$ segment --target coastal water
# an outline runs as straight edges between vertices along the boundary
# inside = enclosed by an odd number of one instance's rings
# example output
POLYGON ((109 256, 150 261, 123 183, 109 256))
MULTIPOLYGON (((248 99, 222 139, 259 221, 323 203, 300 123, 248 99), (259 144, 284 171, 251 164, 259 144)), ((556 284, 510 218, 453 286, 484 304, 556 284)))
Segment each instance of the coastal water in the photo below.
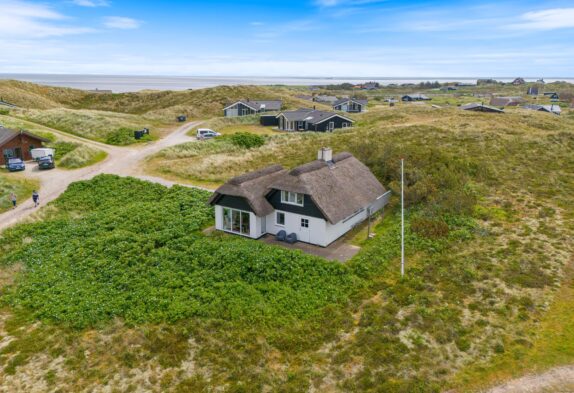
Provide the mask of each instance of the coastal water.
MULTIPOLYGON (((376 81, 382 85, 410 83, 417 83, 429 81, 475 83, 478 78, 436 78, 432 77, 400 78, 355 78, 351 77, 323 78, 277 77, 209 77, 165 76, 130 76, 96 75, 16 74, 0 74, 0 79, 11 79, 25 81, 52 86, 67 87, 88 90, 98 89, 103 90, 111 90, 115 92, 132 92, 144 90, 181 90, 207 88, 223 85, 300 85, 304 86, 349 83, 355 84, 370 81, 376 81)), ((547 78, 545 82, 551 82, 559 80, 574 83, 574 78, 547 78)), ((500 81, 509 82, 515 78, 493 78, 500 81)), ((535 81, 540 78, 526 78, 527 81, 535 81)))

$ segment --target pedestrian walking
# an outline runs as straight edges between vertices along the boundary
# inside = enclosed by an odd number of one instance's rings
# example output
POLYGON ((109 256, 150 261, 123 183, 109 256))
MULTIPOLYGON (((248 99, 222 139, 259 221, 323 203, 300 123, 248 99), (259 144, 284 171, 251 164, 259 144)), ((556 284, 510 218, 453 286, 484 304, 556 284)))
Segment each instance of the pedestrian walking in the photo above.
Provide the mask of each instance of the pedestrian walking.
POLYGON ((35 189, 32 194, 32 198, 36 208, 37 207, 39 206, 39 195, 37 191, 35 189))
POLYGON ((15 209, 17 205, 17 200, 16 195, 12 192, 11 194, 10 192, 9 198, 13 206, 13 209, 15 209))

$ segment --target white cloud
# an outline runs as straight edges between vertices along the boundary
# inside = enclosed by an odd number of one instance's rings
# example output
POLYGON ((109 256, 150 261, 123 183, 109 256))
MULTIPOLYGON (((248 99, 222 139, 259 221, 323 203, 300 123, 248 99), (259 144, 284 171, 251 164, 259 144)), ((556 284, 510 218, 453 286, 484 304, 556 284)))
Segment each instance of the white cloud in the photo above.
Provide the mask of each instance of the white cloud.
POLYGON ((550 9, 539 11, 528 12, 520 16, 521 22, 509 25, 509 28, 523 30, 550 30, 568 28, 574 28, 574 8, 556 8, 554 9, 550 9))
POLYGON ((98 7, 106 7, 110 5, 109 1, 105 0, 72 0, 72 3, 79 6, 86 7, 93 7, 91 8, 98 7))
POLYGON ((118 29, 124 29, 126 30, 139 28, 141 26, 142 22, 132 18, 115 16, 109 16, 111 17, 106 17, 104 21, 104 25, 109 28, 118 29))
POLYGON ((79 34, 93 31, 92 29, 83 27, 62 25, 61 23, 67 19, 65 16, 55 11, 47 5, 32 3, 24 1, 13 1, 10 0, 2 2, 0 16, 0 35, 13 38, 38 38, 60 36, 75 34, 79 34))
POLYGON ((250 21, 250 26, 255 26, 253 27, 262 26, 265 24, 263 22, 255 21, 251 22, 250 21))

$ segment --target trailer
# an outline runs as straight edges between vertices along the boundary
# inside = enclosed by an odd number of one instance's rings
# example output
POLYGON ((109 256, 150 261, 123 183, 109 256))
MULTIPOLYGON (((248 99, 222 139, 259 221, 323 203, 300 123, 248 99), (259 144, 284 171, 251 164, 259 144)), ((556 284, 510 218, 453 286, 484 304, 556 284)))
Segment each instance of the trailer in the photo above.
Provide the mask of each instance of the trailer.
POLYGON ((55 156, 55 149, 53 148, 36 148, 30 150, 31 155, 33 160, 37 161, 44 157, 46 157, 50 156, 54 158, 55 156))

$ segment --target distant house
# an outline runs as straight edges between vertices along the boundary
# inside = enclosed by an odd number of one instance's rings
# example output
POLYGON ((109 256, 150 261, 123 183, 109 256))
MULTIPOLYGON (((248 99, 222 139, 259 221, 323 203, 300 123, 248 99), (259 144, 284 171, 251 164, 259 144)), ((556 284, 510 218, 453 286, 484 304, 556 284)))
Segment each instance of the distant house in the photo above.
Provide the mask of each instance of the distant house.
POLYGON ((519 97, 492 97, 490 101, 490 105, 495 106, 501 107, 512 106, 517 106, 526 102, 525 98, 519 97))
POLYGON ((516 78, 512 83, 512 85, 522 85, 526 83, 526 81, 522 78, 516 78))
POLYGON ((233 178, 215 191, 208 202, 215 207, 215 226, 217 230, 257 239, 267 234, 276 235, 282 233, 298 241, 326 247, 385 206, 389 202, 390 192, 386 190, 366 166, 349 153, 341 153, 333 156, 331 148, 323 148, 319 150, 318 159, 291 170, 275 165, 233 178))
POLYGON ((89 93, 102 94, 111 94, 114 92, 111 90, 100 89, 96 88, 97 89, 91 90, 86 91, 89 93))
POLYGON ((539 88, 537 87, 529 87, 527 91, 527 95, 536 96, 540 95, 539 94, 539 88))
POLYGON ((314 96, 310 95, 296 95, 296 98, 309 101, 314 101, 314 96))
POLYGON ((25 161, 31 160, 33 159, 30 151, 33 149, 42 147, 44 143, 50 142, 46 139, 23 130, 17 131, 0 126, 0 151, 4 160, 11 158, 19 158, 25 161))
POLYGON ((536 81, 538 82, 536 83, 545 84, 545 82, 543 78, 542 78, 536 81))
POLYGON ((468 111, 486 112, 497 113, 504 113, 504 111, 500 109, 490 106, 485 105, 482 103, 469 103, 471 104, 464 105, 460 107, 460 109, 468 111))
POLYGON ((369 82, 362 84, 357 85, 354 87, 363 90, 375 90, 380 88, 380 84, 377 82, 371 81, 373 82, 369 82))
POLYGON ((275 111, 280 111, 282 107, 282 101, 278 100, 273 100, 255 101, 249 100, 241 100, 234 103, 224 108, 224 113, 225 117, 234 117, 251 115, 260 113, 264 112, 275 111))
POLYGON ((432 99, 421 93, 416 93, 414 94, 409 94, 402 96, 401 100, 406 102, 419 101, 427 101, 432 99))
POLYGON ((368 100, 363 99, 345 98, 336 101, 333 105, 334 110, 352 113, 358 113, 367 112, 368 100))
POLYGON ((561 113, 561 107, 558 105, 540 105, 532 104, 530 105, 526 105, 522 107, 525 109, 546 112, 558 115, 562 114, 561 113))
POLYGON ((293 111, 285 111, 277 115, 278 123, 278 129, 284 131, 309 131, 330 132, 335 129, 352 127, 354 121, 337 113, 312 109, 303 108, 293 111))
POLYGON ((445 92, 454 91, 458 90, 457 87, 453 86, 444 86, 440 88, 440 90, 445 92))
POLYGON ((339 99, 335 96, 318 95, 314 97, 314 101, 320 103, 324 103, 332 105, 339 99))
POLYGON ((560 98, 558 93, 556 92, 546 92, 545 91, 544 96, 550 97, 549 98, 554 101, 558 101, 560 98))

